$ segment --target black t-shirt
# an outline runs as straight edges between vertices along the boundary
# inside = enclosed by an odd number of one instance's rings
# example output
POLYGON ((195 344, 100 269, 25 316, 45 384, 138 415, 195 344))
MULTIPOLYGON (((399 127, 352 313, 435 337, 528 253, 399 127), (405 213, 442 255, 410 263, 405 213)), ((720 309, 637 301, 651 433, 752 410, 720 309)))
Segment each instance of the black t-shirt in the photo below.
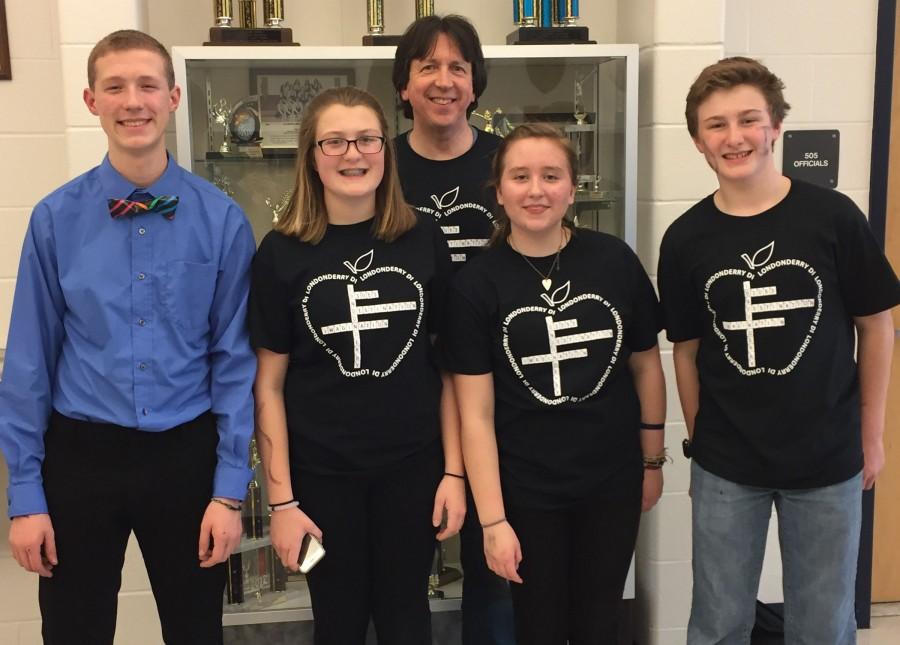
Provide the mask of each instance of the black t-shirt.
MULTIPOLYGON (((504 497, 516 505, 532 508, 562 508, 597 493, 640 482, 642 471, 639 437, 640 407, 628 364, 630 353, 655 347, 660 327, 656 294, 637 257, 623 241, 606 234, 580 228, 560 254, 559 270, 552 274, 553 285, 546 292, 537 273, 505 242, 489 249, 468 263, 456 276, 450 295, 443 351, 448 370, 460 374, 492 374, 495 392, 495 425, 504 497)), ((555 258, 530 258, 539 270, 546 272, 555 258)))
POLYGON ((395 138, 398 168, 405 199, 419 211, 434 218, 446 236, 454 263, 463 263, 480 252, 493 233, 496 205, 495 191, 487 186, 491 173, 492 160, 501 138, 473 128, 476 138, 471 148, 464 154, 454 159, 437 161, 425 158, 413 151, 408 142, 408 133, 404 133, 395 138))
POLYGON ((694 457, 705 470, 743 485, 785 488, 819 487, 846 481, 862 468, 859 386, 854 355, 854 318, 887 310, 900 301, 898 281, 873 237, 864 216, 849 198, 834 191, 794 180, 787 196, 771 209, 751 217, 729 216, 718 209, 710 195, 673 222, 662 242, 658 276, 667 334, 672 342, 700 339, 697 363, 700 385, 699 411, 695 420, 694 457))
POLYGON ((345 473, 370 471, 389 466, 435 443, 440 436, 439 405, 441 384, 429 335, 436 329, 446 295, 448 278, 451 268, 445 239, 430 219, 419 215, 417 225, 391 244, 373 238, 370 221, 344 226, 329 225, 323 240, 315 245, 272 231, 263 239, 253 264, 249 311, 250 334, 252 346, 291 356, 284 386, 292 468, 324 473, 345 473))

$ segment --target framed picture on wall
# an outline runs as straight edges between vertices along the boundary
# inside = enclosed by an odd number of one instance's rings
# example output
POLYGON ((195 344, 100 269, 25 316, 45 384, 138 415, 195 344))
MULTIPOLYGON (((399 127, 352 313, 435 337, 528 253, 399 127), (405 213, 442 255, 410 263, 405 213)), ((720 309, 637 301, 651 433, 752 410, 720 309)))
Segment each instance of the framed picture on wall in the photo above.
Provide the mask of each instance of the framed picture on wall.
POLYGON ((250 87, 252 93, 259 95, 262 144, 264 148, 296 148, 300 122, 306 106, 316 95, 325 89, 353 85, 354 76, 352 68, 345 70, 299 70, 295 72, 284 70, 251 70, 250 87))
POLYGON ((5 7, 5 0, 0 0, 0 80, 11 80, 11 67, 8 32, 7 25, 5 7))

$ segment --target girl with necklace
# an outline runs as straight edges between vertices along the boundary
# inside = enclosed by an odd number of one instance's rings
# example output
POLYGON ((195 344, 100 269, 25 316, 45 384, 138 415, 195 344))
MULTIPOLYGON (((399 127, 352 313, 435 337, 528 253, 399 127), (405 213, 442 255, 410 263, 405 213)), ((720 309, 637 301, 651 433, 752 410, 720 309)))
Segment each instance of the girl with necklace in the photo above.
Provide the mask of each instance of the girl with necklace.
POLYGON ((564 217, 575 196, 574 153, 559 132, 548 124, 518 126, 500 145, 493 165, 493 180, 502 214, 491 248, 461 269, 451 290, 444 357, 455 384, 461 416, 464 458, 484 536, 485 555, 490 569, 511 582, 518 645, 592 645, 616 642, 616 614, 633 552, 641 510, 649 510, 661 495, 665 388, 657 344, 658 304, 652 285, 632 250, 615 236, 573 227, 564 217))

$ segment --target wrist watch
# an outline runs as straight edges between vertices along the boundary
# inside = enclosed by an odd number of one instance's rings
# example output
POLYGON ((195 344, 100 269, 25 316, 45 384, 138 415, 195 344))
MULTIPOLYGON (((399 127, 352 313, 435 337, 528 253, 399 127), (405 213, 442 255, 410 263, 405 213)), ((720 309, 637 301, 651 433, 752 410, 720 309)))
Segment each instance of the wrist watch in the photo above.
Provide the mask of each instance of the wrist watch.
POLYGON ((689 459, 692 457, 692 444, 691 440, 686 438, 682 442, 682 448, 684 456, 689 459))

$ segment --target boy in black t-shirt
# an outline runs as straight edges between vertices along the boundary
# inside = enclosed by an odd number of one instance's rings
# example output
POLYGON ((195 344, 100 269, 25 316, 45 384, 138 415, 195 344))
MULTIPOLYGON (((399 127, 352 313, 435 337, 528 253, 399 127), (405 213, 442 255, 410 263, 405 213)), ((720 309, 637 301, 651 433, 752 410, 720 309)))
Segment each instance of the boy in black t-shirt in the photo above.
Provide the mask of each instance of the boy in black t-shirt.
POLYGON ((749 643, 772 503, 778 512, 784 586, 786 643, 855 643, 854 585, 861 518, 860 490, 871 488, 885 461, 882 437, 893 333, 889 309, 900 302, 897 280, 854 202, 839 193, 784 177, 775 166, 773 152, 788 105, 783 98, 781 81, 757 61, 734 56, 704 69, 687 96, 686 114, 690 135, 719 180, 719 190, 690 209, 667 230, 660 251, 659 284, 668 337, 672 342, 678 388, 693 451, 691 490, 693 505, 693 601, 688 633, 688 644, 749 643), (854 361, 854 342, 858 339, 858 366, 854 361))
MULTIPOLYGON (((407 118, 413 118, 413 128, 395 139, 399 175, 405 199, 425 216, 433 217, 447 239, 454 267, 460 267, 487 244, 494 230, 495 197, 486 185, 490 176, 492 159, 501 139, 469 125, 468 120, 487 84, 484 58, 477 33, 469 21, 458 15, 424 17, 413 22, 403 35, 395 56, 392 79, 407 118)), ((506 582, 489 571, 483 555, 482 535, 469 495, 469 512, 461 533, 461 557, 465 575, 463 583, 463 645, 513 645, 512 607, 506 582)))

